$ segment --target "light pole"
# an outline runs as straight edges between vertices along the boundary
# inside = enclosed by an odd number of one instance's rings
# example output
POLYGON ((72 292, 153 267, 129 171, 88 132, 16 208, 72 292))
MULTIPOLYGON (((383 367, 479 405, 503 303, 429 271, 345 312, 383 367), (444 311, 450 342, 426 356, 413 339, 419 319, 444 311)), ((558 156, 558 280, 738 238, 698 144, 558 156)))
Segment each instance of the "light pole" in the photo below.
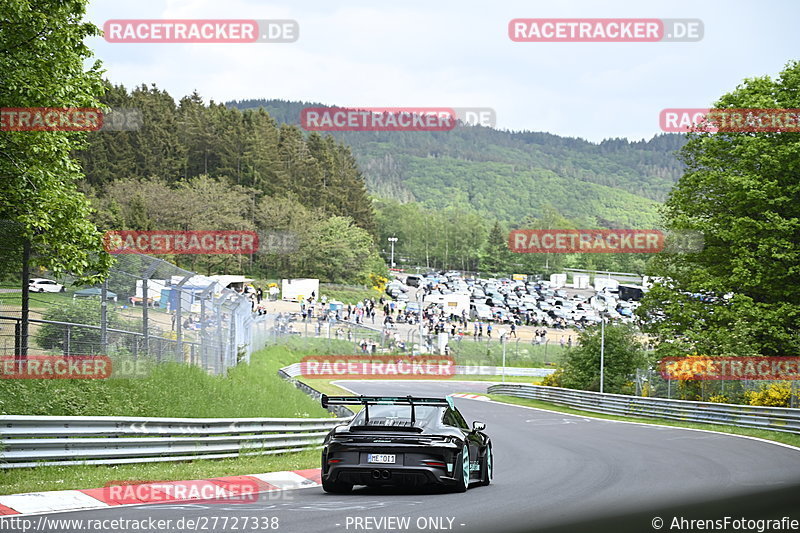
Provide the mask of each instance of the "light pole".
POLYGON ((601 340, 600 363, 600 393, 604 393, 604 331, 605 317, 604 313, 601 313, 601 340))
POLYGON ((399 238, 393 237, 389 237, 388 240, 391 244, 391 253, 390 268, 394 268, 395 265, 394 260, 394 246, 396 241, 397 243, 398 239, 399 238))
POLYGON ((504 328, 499 331, 502 349, 502 382, 505 383, 506 365, 506 335, 507 331, 504 328))
POLYGON ((601 299, 596 296, 592 306, 599 312, 601 323, 601 339, 600 362, 600 393, 604 393, 604 334, 605 314, 607 310, 607 305, 603 299, 601 304, 601 299))

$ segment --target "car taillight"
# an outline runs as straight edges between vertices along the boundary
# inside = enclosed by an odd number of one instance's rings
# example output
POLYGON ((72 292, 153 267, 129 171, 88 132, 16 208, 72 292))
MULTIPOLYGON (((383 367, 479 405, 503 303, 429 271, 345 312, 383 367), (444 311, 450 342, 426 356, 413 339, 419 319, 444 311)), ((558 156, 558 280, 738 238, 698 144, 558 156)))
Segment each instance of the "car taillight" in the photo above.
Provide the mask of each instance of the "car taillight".
POLYGON ((441 467, 447 467, 446 463, 439 461, 424 460, 422 463, 428 466, 441 467))
POLYGON ((331 463, 338 463, 343 461, 340 459, 329 459, 328 461, 329 465, 331 463))

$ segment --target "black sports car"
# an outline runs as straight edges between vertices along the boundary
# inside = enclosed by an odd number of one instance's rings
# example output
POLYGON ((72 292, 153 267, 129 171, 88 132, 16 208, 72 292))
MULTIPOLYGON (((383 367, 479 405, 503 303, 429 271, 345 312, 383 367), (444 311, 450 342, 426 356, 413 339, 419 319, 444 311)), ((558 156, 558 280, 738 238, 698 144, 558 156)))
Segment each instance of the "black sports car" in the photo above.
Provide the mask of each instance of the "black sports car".
POLYGON ((450 397, 442 398, 356 396, 329 397, 322 395, 322 407, 337 404, 364 405, 363 409, 347 424, 335 427, 324 439, 322 454, 322 485, 326 492, 341 493, 350 491, 354 485, 409 485, 444 484, 459 492, 465 492, 471 483, 490 484, 493 474, 493 461, 491 441, 482 430, 486 427, 483 422, 473 422, 471 430, 450 397))

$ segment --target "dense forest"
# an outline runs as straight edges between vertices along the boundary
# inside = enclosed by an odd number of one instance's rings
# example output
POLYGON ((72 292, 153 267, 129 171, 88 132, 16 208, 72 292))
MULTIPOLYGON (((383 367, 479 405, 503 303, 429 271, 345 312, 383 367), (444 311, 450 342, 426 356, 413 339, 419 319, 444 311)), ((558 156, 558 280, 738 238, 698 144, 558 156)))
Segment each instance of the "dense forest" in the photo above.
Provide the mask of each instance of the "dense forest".
POLYGON ((599 144, 544 133, 500 131, 483 127, 461 126, 446 132, 306 132, 297 125, 303 103, 268 100, 207 104, 198 93, 177 100, 155 86, 124 87, 107 84, 104 103, 115 108, 140 110, 143 127, 133 131, 102 131, 89 133, 87 147, 75 153, 86 175, 82 188, 92 202, 101 229, 237 229, 293 232, 298 238, 298 249, 287 253, 261 253, 256 256, 174 257, 169 259, 198 272, 243 271, 265 275, 315 276, 328 281, 366 283, 372 274, 382 273, 389 260, 386 237, 397 236, 396 259, 398 266, 418 266, 501 273, 554 271, 567 266, 642 272, 645 260, 629 255, 512 255, 504 245, 508 231, 515 228, 598 227, 653 227, 658 222, 657 207, 682 170, 673 153, 684 142, 679 135, 659 135, 648 141, 606 140, 599 144))
POLYGON ((371 274, 386 270, 374 246, 375 216, 365 183, 350 149, 330 136, 307 135, 295 126, 276 123, 265 111, 240 111, 212 102, 206 105, 196 93, 177 102, 165 91, 144 85, 129 91, 123 87, 107 85, 104 103, 114 108, 137 109, 142 113, 142 126, 134 131, 100 131, 89 133, 87 147, 75 153, 86 174, 82 187, 97 211, 96 222, 102 230, 256 230, 262 232, 288 231, 297 236, 298 248, 288 253, 258 253, 255 257, 227 256, 192 256, 169 259, 196 271, 211 273, 225 270, 258 272, 269 275, 319 276, 329 281, 368 282, 371 274))
MULTIPOLYGON (((437 132, 332 132, 333 136, 351 147, 364 173, 370 191, 377 196, 403 201, 419 201, 426 207, 441 209, 447 207, 472 207, 481 215, 514 225, 529 216, 540 217, 550 205, 566 216, 581 223, 606 227, 643 227, 655 223, 657 207, 683 172, 683 166, 674 154, 685 142, 684 136, 676 134, 660 134, 648 141, 629 141, 625 139, 607 139, 598 144, 541 132, 512 132, 483 127, 459 127, 451 131, 437 132)), ((302 108, 323 104, 275 100, 229 101, 229 106, 241 109, 264 109, 279 123, 298 124, 302 108)))

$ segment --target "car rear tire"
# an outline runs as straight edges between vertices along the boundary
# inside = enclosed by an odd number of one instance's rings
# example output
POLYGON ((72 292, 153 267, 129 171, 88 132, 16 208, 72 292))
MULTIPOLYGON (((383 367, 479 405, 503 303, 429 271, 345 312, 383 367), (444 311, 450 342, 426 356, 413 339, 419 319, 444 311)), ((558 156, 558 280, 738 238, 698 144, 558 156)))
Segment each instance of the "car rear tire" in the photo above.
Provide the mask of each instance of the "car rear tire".
POLYGON ((457 470, 456 475, 458 482, 454 487, 454 492, 462 493, 467 491, 469 487, 470 466, 469 449, 468 444, 465 443, 461 451, 458 455, 453 468, 457 470))
POLYGON ((481 480, 480 485, 485 486, 490 484, 493 477, 493 459, 492 448, 491 443, 488 443, 486 449, 482 463, 481 468, 481 480))
POLYGON ((322 483, 323 490, 328 493, 337 494, 342 494, 349 493, 352 489, 354 485, 340 482, 335 482, 324 479, 323 478, 322 483))

